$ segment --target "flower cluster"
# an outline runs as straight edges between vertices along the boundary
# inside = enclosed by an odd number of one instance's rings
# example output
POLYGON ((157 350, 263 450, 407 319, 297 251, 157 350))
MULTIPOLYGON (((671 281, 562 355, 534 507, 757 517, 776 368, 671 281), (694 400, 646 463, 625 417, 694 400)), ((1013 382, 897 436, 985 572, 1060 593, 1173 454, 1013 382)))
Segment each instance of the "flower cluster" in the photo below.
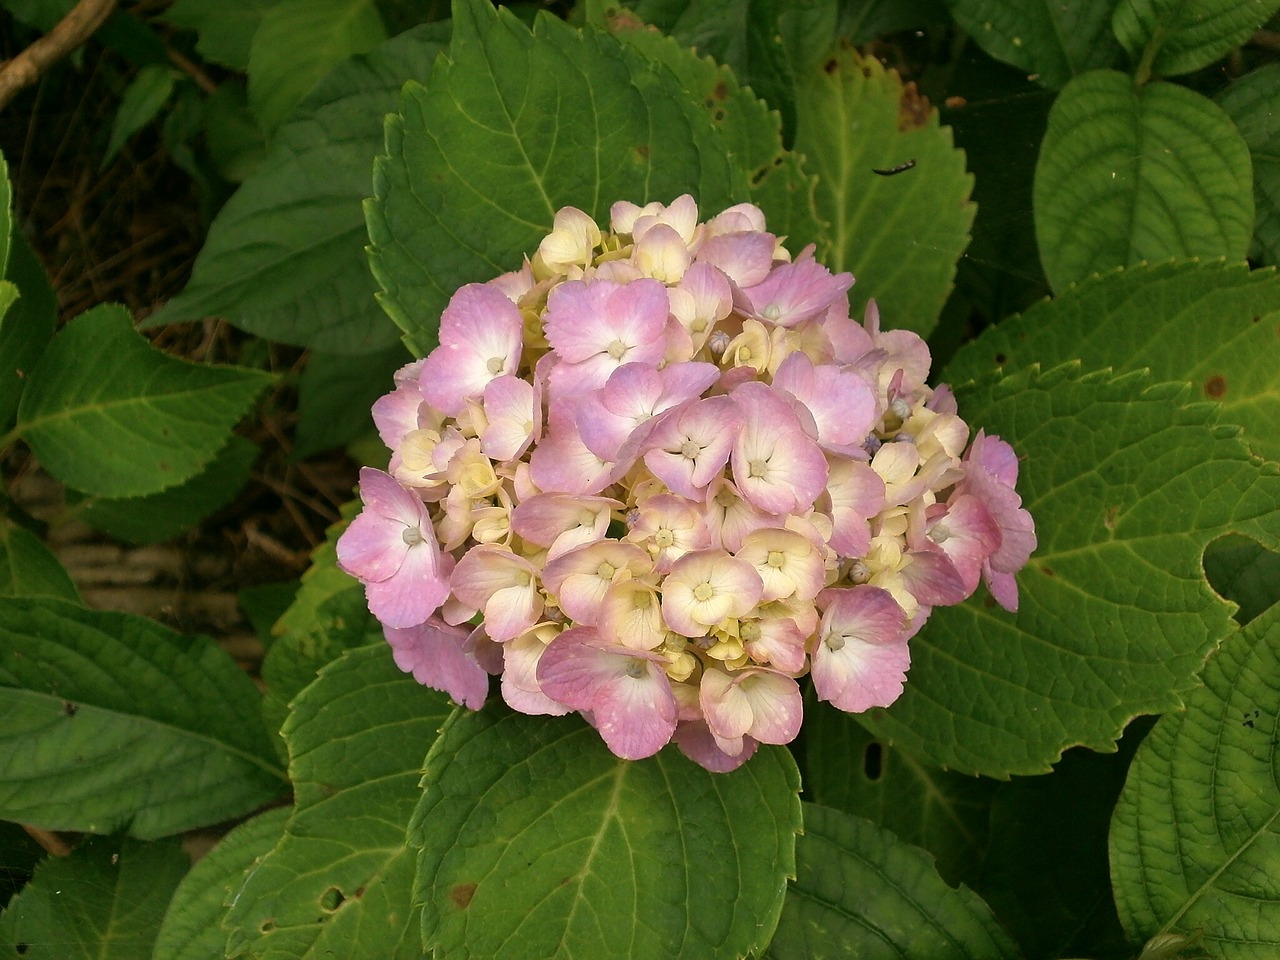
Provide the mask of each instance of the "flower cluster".
POLYGON ((401 668, 473 709, 485 702, 489 674, 500 674, 503 699, 528 714, 582 713, 620 758, 645 758, 672 741, 708 770, 733 770, 763 743, 785 743, 797 736, 803 711, 798 678, 810 674, 817 697, 853 713, 890 704, 900 695, 910 661, 908 642, 934 606, 959 603, 984 579, 997 601, 1013 610, 1018 602, 1013 576, 1035 548, 1034 525, 1014 489, 1018 464, 1009 444, 979 431, 972 441, 948 388, 926 386, 931 357, 922 339, 907 331, 881 330, 874 303, 860 324, 849 317, 850 274, 832 274, 806 249, 793 258, 754 205, 737 205, 701 224, 692 197, 668 205, 615 203, 607 233, 579 209, 563 208, 533 258, 521 270, 457 290, 442 315, 437 349, 397 373, 395 389, 374 404, 374 420, 392 454, 388 470, 363 469, 359 486, 364 508, 337 543, 340 566, 361 580, 401 668))

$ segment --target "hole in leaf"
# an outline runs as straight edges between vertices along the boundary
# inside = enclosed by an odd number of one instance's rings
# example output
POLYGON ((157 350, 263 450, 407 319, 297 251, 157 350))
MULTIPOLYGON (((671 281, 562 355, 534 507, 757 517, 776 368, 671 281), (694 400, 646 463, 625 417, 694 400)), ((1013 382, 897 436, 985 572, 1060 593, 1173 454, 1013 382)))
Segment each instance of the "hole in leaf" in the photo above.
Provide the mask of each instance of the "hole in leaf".
POLYGON ((1235 615, 1237 622, 1246 625, 1280 599, 1280 555, 1248 537, 1236 534, 1229 534, 1211 542, 1205 550, 1202 562, 1206 578, 1214 591, 1224 598, 1237 604, 1239 608, 1235 615))
POLYGON ((23 943, 19 943, 15 945, 15 952, 21 955, 26 953, 29 949, 29 944, 23 943))
POLYGON ((865 776, 871 781, 877 781, 881 777, 883 770, 883 747, 878 741, 872 741, 865 747, 863 762, 865 776))
POLYGON ((346 899, 345 896, 339 888, 335 887, 330 887, 319 897, 319 904, 322 910, 329 912, 336 911, 346 899))
POLYGON ((275 927, 275 918, 268 918, 261 923, 259 927, 259 932, 265 934, 271 932, 275 927))

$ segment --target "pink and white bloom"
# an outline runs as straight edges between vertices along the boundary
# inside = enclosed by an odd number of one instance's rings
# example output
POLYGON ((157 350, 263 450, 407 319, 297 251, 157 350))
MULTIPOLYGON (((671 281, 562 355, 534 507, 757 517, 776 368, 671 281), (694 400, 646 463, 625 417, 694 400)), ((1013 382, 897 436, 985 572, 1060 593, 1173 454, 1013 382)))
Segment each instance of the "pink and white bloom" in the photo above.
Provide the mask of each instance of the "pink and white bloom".
POLYGON ((700 494, 715 477, 719 476, 729 459, 744 420, 740 407, 731 397, 713 396, 690 402, 670 412, 649 436, 644 461, 646 466, 674 492, 689 499, 700 499, 700 494))
POLYGON ((551 372, 552 398, 565 397, 602 386, 614 370, 626 363, 656 364, 663 359, 665 351, 664 335, 668 316, 666 287, 656 279, 640 279, 624 285, 610 280, 567 281, 556 287, 549 296, 543 322, 545 335, 561 362, 551 372))
POLYGON ((731 556, 719 550, 689 552, 677 560, 662 584, 662 610, 665 621, 673 630, 687 637, 705 636, 711 628, 726 619, 745 616, 760 601, 764 587, 759 575, 749 563, 731 556))
POLYGON ((448 694, 455 702, 474 710, 481 709, 487 697, 489 672, 477 658, 476 647, 485 641, 483 627, 471 629, 448 625, 433 618, 419 625, 403 628, 384 626, 384 636, 392 649, 394 662, 402 671, 412 674, 419 683, 448 694))
POLYGON ((812 674, 814 686, 820 700, 828 701, 841 710, 856 713, 892 704, 901 694, 910 662, 910 656, 905 638, 906 620, 903 610, 886 591, 870 586, 856 586, 848 589, 831 590, 825 597, 827 605, 823 615, 812 657, 812 674))
POLYGON ((802 716, 802 698, 795 680, 780 673, 765 669, 745 669, 729 673, 712 666, 705 672, 700 687, 700 705, 708 726, 719 747, 727 753, 736 754, 743 749, 745 736, 762 743, 782 744, 790 742, 799 732, 802 716))
POLYGON ((488 634, 495 641, 500 643, 511 639, 533 626, 541 615, 544 603, 542 594, 538 587, 538 571, 529 561, 502 547, 481 544, 469 550, 455 567, 451 583, 454 595, 463 603, 483 613, 488 634))
POLYGON ((742 428, 735 440, 731 456, 734 482, 745 498, 765 512, 782 515, 798 513, 809 508, 826 486, 828 475, 827 462, 819 447, 806 433, 794 409, 780 393, 762 383, 752 382, 737 387, 732 396, 743 411, 742 428))
POLYGON ((635 760, 653 755, 669 742, 677 724, 677 705, 663 666, 666 660, 662 655, 608 643, 591 627, 574 627, 561 633, 545 650, 537 666, 537 678, 543 693, 588 717, 612 752, 621 758, 635 760))
POLYGON ((467 399, 480 399, 487 384, 496 377, 516 373, 521 358, 523 323, 519 309, 499 290, 485 284, 470 284, 459 289, 442 313, 439 333, 440 345, 428 355, 422 366, 419 379, 423 395, 433 406, 450 416, 457 416, 463 411, 467 399))
POLYGON ((360 471, 360 493, 365 508, 350 524, 337 542, 337 558, 341 569, 364 582, 369 610, 386 626, 399 628, 417 625, 427 620, 448 596, 452 558, 442 553, 423 502, 386 473, 367 467, 360 471))

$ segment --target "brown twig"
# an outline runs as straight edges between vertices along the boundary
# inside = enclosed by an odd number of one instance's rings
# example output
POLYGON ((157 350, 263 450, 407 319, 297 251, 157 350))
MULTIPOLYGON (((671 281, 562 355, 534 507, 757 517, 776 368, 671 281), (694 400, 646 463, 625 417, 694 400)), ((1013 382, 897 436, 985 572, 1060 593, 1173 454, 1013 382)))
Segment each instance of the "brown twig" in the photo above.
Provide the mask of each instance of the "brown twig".
POLYGON ((1254 33, 1250 40, 1253 45, 1272 50, 1280 51, 1280 32, 1261 29, 1254 33))
POLYGON ((170 61, 176 66, 191 77, 200 89, 207 94, 212 94, 218 90, 217 84, 195 63, 173 48, 166 45, 166 53, 170 61))
POLYGON ((72 852, 71 846, 57 834, 48 830, 30 825, 23 825, 24 830, 49 854, 56 857, 66 857, 72 852))
POLYGON ((0 109, 7 105, 20 90, 36 81, 47 68, 83 44, 113 11, 118 0, 81 0, 53 29, 0 68, 0 109))

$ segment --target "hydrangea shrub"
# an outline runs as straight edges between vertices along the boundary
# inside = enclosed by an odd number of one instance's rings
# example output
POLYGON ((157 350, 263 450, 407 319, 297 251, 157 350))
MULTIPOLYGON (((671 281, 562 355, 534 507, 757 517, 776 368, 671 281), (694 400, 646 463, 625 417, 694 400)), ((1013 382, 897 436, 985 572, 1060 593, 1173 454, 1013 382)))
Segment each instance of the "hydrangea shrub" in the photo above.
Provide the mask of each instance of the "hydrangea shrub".
POLYGON ((606 231, 581 210, 567 206, 522 269, 458 289, 442 314, 438 347, 404 369, 372 413, 391 455, 388 471, 364 468, 359 485, 364 508, 337 543, 338 564, 359 579, 402 669, 472 709, 483 705, 493 672, 508 706, 527 714, 583 713, 619 758, 644 759, 671 742, 710 771, 734 770, 762 743, 787 744, 800 732, 803 699, 797 679, 809 674, 818 698, 851 713, 892 704, 902 691, 910 661, 909 642, 935 607, 964 601, 982 580, 1009 611, 1018 608, 1015 575, 1036 547, 1034 524, 1015 490, 1018 462, 1010 445, 963 422, 949 387, 929 387, 930 350, 914 332, 883 330, 874 300, 859 323, 849 316, 850 273, 833 274, 806 249, 793 256, 752 204, 738 204, 703 221, 691 195, 668 204, 616 202, 606 231))

